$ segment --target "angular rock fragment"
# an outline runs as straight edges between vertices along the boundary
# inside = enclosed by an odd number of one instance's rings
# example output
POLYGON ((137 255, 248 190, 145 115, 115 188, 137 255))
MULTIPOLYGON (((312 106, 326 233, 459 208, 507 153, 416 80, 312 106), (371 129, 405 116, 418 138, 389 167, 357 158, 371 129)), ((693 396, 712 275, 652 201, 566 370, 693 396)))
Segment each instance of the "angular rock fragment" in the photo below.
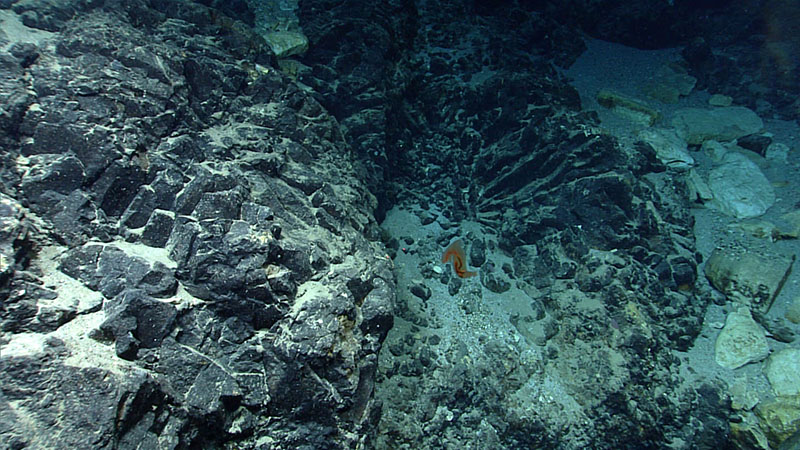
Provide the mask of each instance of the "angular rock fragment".
POLYGON ((754 321, 747 308, 740 308, 728 314, 726 322, 715 343, 715 359, 718 364, 729 369, 736 369, 749 363, 761 361, 769 355, 769 349, 766 339, 764 329, 754 321))

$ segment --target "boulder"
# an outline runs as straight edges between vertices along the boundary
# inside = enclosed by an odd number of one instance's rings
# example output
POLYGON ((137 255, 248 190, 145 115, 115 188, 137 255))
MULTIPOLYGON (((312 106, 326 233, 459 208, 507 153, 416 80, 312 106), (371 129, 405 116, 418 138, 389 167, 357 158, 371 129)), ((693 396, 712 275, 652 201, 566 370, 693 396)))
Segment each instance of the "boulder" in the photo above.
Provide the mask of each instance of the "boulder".
POLYGON ((744 378, 737 378, 729 389, 729 394, 731 401, 731 408, 738 411, 742 410, 747 411, 752 410, 759 402, 759 398, 758 394, 754 388, 752 380, 742 377, 744 378))
POLYGON ((693 90, 697 82, 696 78, 688 74, 684 68, 674 64, 665 64, 658 69, 655 73, 652 81, 645 89, 646 93, 651 97, 664 103, 673 104, 677 103, 681 96, 686 96, 693 90))
POLYGON ((741 422, 730 422, 731 440, 738 446, 737 448, 757 450, 769 450, 770 448, 768 439, 759 425, 759 422, 755 414, 741 414, 741 422))
POLYGON ((728 152, 721 157, 720 164, 710 171, 708 179, 708 185, 712 192, 714 197, 708 205, 738 219, 756 217, 765 213, 774 203, 776 198, 772 186, 756 164, 745 156, 737 152, 728 152))
POLYGON ((787 348, 771 355, 764 366, 764 371, 775 394, 781 396, 793 396, 800 395, 800 349, 796 348, 787 348))
POLYGON ((604 89, 599 91, 596 98, 599 104, 610 109, 617 114, 631 121, 642 125, 651 126, 660 117, 659 113, 639 100, 624 96, 618 93, 604 89))
POLYGON ((729 369, 736 369, 749 363, 761 361, 768 356, 769 352, 764 329, 754 321, 748 309, 743 307, 728 314, 725 325, 715 343, 715 359, 718 364, 729 369))
POLYGON ((784 214, 781 216, 781 220, 787 224, 787 232, 792 236, 796 238, 800 235, 800 210, 795 210, 784 214))
POLYGON ((695 163, 694 159, 687 150, 687 143, 672 129, 651 128, 642 130, 638 133, 638 137, 649 145, 654 149, 659 160, 666 166, 680 170, 686 170, 692 167, 695 163))
POLYGON ((709 105, 713 106, 722 107, 727 107, 732 105, 733 99, 729 96, 721 94, 713 94, 708 101, 709 105))
POLYGON ((781 445, 787 442, 796 441, 797 434, 800 427, 800 396, 776 397, 775 398, 761 404, 756 409, 756 414, 759 420, 760 427, 764 432, 770 444, 770 448, 777 449, 796 449, 797 445, 781 445))
POLYGON ((800 324, 800 296, 797 296, 792 302, 789 306, 785 314, 786 319, 795 324, 800 324))
POLYGON ((693 202, 697 201, 706 202, 714 199, 713 194, 707 183, 697 171, 691 168, 687 173, 685 180, 687 188, 689 200, 693 202))
POLYGON ((715 249, 706 263, 704 270, 706 276, 713 286, 736 302, 753 307, 766 312, 780 291, 791 270, 794 261, 777 254, 757 254, 753 252, 715 249))
POLYGON ((698 145, 709 139, 721 141, 731 141, 743 136, 759 132, 763 127, 763 121, 751 110, 745 107, 737 106, 710 109, 694 108, 684 108, 676 111, 673 116, 672 123, 679 133, 689 144, 698 145))
POLYGON ((278 58, 283 58, 300 54, 305 53, 308 49, 309 42, 307 37, 303 33, 288 31, 279 31, 270 33, 265 36, 265 40, 278 58))

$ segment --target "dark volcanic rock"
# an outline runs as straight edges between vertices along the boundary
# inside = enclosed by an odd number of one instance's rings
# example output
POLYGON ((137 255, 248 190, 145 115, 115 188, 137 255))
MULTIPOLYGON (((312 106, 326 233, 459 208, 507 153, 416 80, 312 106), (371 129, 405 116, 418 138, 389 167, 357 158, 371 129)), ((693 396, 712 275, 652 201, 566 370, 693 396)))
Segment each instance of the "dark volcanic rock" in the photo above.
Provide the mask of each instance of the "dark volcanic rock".
POLYGON ((100 291, 106 298, 112 298, 120 294, 123 290, 133 288, 141 289, 148 295, 164 298, 176 294, 177 284, 173 271, 160 262, 151 263, 141 257, 130 257, 121 250, 113 246, 95 245, 90 245, 68 251, 60 261, 60 270, 70 276, 81 281, 91 289, 100 291))
MULTIPOLYGON (((664 406, 646 392, 655 386, 677 397, 675 378, 679 365, 670 352, 687 349, 699 332, 708 299, 695 295, 696 265, 691 218, 679 193, 681 186, 664 173, 650 148, 622 145, 599 128, 596 116, 581 112, 579 96, 552 66, 570 64, 583 45, 562 23, 577 23, 604 36, 638 38, 646 48, 661 45, 671 38, 654 13, 670 9, 669 2, 645 5, 606 16, 610 2, 573 2, 570 7, 542 2, 497 2, 374 3, 304 1, 300 15, 313 46, 304 60, 313 67, 302 75, 347 129, 346 139, 365 161, 383 202, 395 200, 409 210, 441 211, 442 223, 478 222, 514 263, 499 269, 483 254, 481 244, 470 250, 471 263, 478 265, 482 287, 500 294, 514 287, 533 297, 531 314, 514 319, 515 335, 542 348, 541 358, 523 362, 522 354, 538 353, 519 343, 495 342, 483 325, 472 327, 480 344, 455 343, 437 355, 438 365, 425 366, 420 334, 439 332, 453 317, 439 318, 421 311, 414 299, 398 303, 397 314, 410 325, 406 334, 395 338, 380 372, 384 376, 379 392, 385 404, 378 447, 438 448, 444 445, 495 448, 579 448, 591 442, 602 448, 659 448, 678 435, 693 445, 705 431, 718 430, 719 421, 694 406, 697 398, 689 398, 664 415, 664 406), (563 396, 573 399, 590 423, 569 422, 564 412, 563 396), (387 78, 378 77, 389 56, 399 51, 398 64, 387 78), (548 401, 550 383, 565 389, 548 401), (616 333, 630 344, 616 352, 616 333), (342 58, 354 47, 362 59, 342 58), (625 361, 616 366, 610 352, 625 361), (393 193, 393 182, 404 188, 393 193), (570 439, 560 434, 569 427, 570 439)), ((465 317, 454 320, 496 320, 483 312, 486 301, 470 282, 444 275, 442 281, 465 317)), ((674 23, 688 37, 691 32, 674 23)))
MULTIPOLYGON (((791 58, 774 65, 779 55, 751 49, 776 49, 777 37, 766 32, 791 26, 796 10, 789 2, 657 1, 496 1, 310 0, 298 2, 299 23, 310 42, 306 54, 280 63, 255 28, 258 17, 245 0, 0 0, 0 7, 38 33, 38 42, 11 42, 18 37, 0 32, 0 307, 0 437, 10 448, 458 448, 660 448, 680 442, 697 449, 724 442, 728 428, 722 387, 709 384, 681 391, 673 351, 689 349, 698 333, 708 300, 694 291, 698 261, 679 187, 645 146, 624 146, 602 131, 557 68, 569 66, 585 47, 579 29, 594 36, 647 48, 688 43, 683 62, 703 87, 780 116, 796 111, 798 89, 791 58), (467 281, 445 272, 437 283, 412 287, 415 303, 432 304, 446 288, 457 310, 478 321, 487 308, 477 292, 513 293, 527 309, 508 319, 516 343, 485 333, 474 352, 464 339, 448 348, 442 320, 397 300, 392 263, 380 243, 379 219, 396 203, 422 210, 422 226, 443 226, 442 239, 454 237, 465 219, 491 233, 467 236, 470 264, 480 275, 467 281), (392 342, 387 365, 377 358, 396 313, 411 332, 392 342), (405 390, 374 392, 394 381, 405 390), (374 439, 379 418, 385 433, 374 439), (748 8, 765 13, 733 15, 748 8), (763 66, 756 81, 746 75, 763 66)), ((430 242, 386 238, 389 253, 425 251, 430 242)), ((752 137, 743 141, 758 151, 766 142, 752 137)))
POLYGON ((67 358, 74 356, 63 342, 55 338, 44 338, 39 349, 31 354, 8 352, 0 362, 0 381, 3 387, 0 402, 3 412, 0 416, 0 428, 3 432, 7 448, 110 448, 115 446, 127 448, 143 445, 156 447, 178 443, 177 435, 159 437, 156 433, 147 430, 158 424, 177 431, 181 426, 181 413, 169 414, 166 407, 168 400, 154 379, 141 370, 123 374, 117 370, 107 370, 91 366, 98 361, 82 360, 80 366, 64 363, 67 358), (53 429, 65 429, 58 436, 58 443, 53 442, 53 429), (131 434, 136 438, 129 441, 131 434))
POLYGON ((258 447, 267 435, 275 448, 351 448, 374 432, 380 407, 373 396, 377 354, 391 325, 395 288, 389 262, 380 247, 366 238, 377 235, 373 212, 377 202, 360 180, 360 171, 334 119, 309 92, 274 68, 267 44, 251 27, 256 18, 245 1, 29 1, 7 3, 27 26, 52 32, 48 45, 14 44, 0 54, 0 182, 0 342, 1 346, 0 437, 14 448, 181 448, 258 447))
POLYGON ((156 348, 160 345, 164 337, 172 331, 176 315, 176 309, 171 304, 153 299, 143 291, 130 289, 122 292, 106 303, 104 308, 106 319, 98 328, 115 342, 116 353, 119 357, 134 361, 140 348, 156 348))

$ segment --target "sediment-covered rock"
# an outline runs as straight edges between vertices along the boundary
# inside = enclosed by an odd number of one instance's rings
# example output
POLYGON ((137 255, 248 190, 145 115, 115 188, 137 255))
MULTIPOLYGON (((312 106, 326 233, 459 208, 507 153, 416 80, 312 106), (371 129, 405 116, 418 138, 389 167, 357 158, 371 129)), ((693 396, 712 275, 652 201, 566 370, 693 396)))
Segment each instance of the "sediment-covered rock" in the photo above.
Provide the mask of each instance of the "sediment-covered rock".
POLYGON ((715 383, 678 389, 680 364, 672 350, 687 350, 699 332, 707 300, 696 291, 698 257, 694 249, 690 216, 677 185, 649 145, 624 147, 600 129, 593 115, 580 112, 580 98, 550 63, 569 63, 583 45, 546 14, 536 14, 517 4, 469 6, 459 2, 415 3, 411 22, 391 3, 329 2, 330 8, 302 9, 301 20, 312 44, 305 62, 313 67, 302 80, 321 91, 324 105, 335 105, 334 114, 353 131, 346 136, 364 156, 375 148, 376 177, 385 180, 382 196, 393 195, 401 211, 386 242, 396 250, 397 272, 412 282, 422 276, 432 296, 399 292, 396 326, 381 357, 379 395, 384 403, 379 448, 428 448, 481 446, 487 448, 636 448, 658 448, 677 436, 698 447, 727 434, 723 390, 715 383), (364 78, 375 74, 342 66, 329 45, 358 47, 360 55, 388 55, 388 41, 366 37, 391 36, 407 43, 389 83, 364 78), (462 278, 449 267, 437 267, 445 247, 457 237, 464 238, 467 268, 478 272, 476 277, 462 278), (365 94, 348 103, 349 92, 363 88, 365 94), (370 123, 382 123, 379 136, 371 134, 370 123), (380 146, 359 146, 370 138, 380 146), (379 11, 398 11, 386 18, 379 11))
POLYGON ((376 427, 378 406, 372 395, 378 353, 392 320, 394 284, 389 261, 376 243, 375 198, 364 188, 358 167, 333 117, 308 93, 274 67, 268 45, 246 24, 253 21, 245 2, 219 2, 219 8, 189 1, 133 2, 14 2, 5 18, 49 33, 37 43, 0 52, 2 68, 2 181, 0 252, 0 363, 2 440, 15 448, 258 448, 352 448, 365 440, 376 427))

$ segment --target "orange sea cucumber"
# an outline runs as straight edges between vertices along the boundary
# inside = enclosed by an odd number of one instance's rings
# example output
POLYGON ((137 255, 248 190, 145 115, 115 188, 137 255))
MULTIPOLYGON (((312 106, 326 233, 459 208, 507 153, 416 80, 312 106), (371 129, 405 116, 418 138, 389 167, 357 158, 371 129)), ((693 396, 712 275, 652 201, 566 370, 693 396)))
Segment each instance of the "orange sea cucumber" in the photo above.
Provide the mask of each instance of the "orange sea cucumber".
POLYGON ((442 257, 442 263, 447 263, 451 258, 452 260, 453 268, 457 276, 461 278, 468 278, 477 275, 477 272, 467 270, 466 259, 462 245, 462 241, 459 239, 450 244, 445 250, 442 257))

